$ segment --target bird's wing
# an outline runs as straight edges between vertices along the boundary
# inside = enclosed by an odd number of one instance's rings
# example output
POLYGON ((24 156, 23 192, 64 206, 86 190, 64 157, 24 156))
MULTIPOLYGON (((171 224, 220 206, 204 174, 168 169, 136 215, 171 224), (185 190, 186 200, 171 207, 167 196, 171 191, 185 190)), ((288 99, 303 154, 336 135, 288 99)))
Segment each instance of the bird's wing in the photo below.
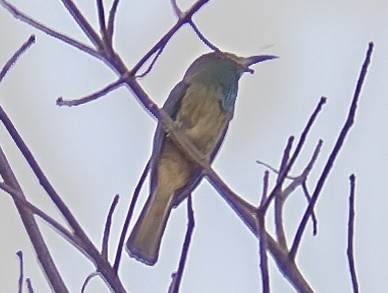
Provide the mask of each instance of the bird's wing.
MULTIPOLYGON (((185 94, 188 87, 188 84, 183 81, 181 81, 173 88, 168 97, 163 107, 163 108, 172 119, 175 120, 176 116, 181 104, 182 99, 185 94)), ((158 121, 158 123, 153 142, 153 150, 151 158, 151 190, 153 190, 156 185, 157 180, 156 175, 156 168, 153 168, 158 157, 166 135, 165 134, 162 123, 158 121)))
MULTIPOLYGON (((189 181, 182 190, 178 190, 174 199, 173 206, 174 208, 178 206, 187 196, 189 194, 195 189, 200 182, 202 178, 201 173, 202 171, 199 169, 195 169, 189 181)), ((210 162, 208 163, 212 163, 220 148, 224 140, 228 127, 228 125, 233 116, 230 112, 228 119, 228 123, 226 123, 221 135, 215 147, 211 153, 210 154, 210 162)))

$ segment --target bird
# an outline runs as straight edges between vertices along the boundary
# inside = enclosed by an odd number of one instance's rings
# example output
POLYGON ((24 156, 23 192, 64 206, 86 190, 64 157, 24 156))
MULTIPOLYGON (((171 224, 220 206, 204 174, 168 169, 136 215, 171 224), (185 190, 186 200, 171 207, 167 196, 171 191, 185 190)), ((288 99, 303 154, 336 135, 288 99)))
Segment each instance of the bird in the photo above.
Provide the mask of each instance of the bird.
MULTIPOLYGON (((229 123, 233 117, 239 79, 245 73, 253 73, 251 65, 276 58, 278 56, 268 55, 262 55, 247 57, 239 57, 233 54, 217 50, 203 55, 196 59, 189 67, 185 73, 183 78, 171 91, 163 107, 166 112, 188 140, 210 165, 218 151, 224 139, 229 123)), ((202 179, 201 170, 199 166, 187 157, 182 149, 178 147, 165 131, 163 127, 163 123, 159 121, 155 134, 150 162, 150 192, 145 204, 127 240, 126 249, 129 255, 147 265, 153 266, 158 260, 159 252, 162 239, 172 208, 176 207, 192 192, 202 179)))

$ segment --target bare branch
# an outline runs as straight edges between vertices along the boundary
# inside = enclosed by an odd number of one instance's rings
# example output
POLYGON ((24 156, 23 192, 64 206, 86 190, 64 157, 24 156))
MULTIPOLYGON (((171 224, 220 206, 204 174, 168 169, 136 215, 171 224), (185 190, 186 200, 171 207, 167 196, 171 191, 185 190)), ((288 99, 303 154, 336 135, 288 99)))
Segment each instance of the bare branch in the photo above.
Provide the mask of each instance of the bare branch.
POLYGON ((97 10, 99 23, 100 29, 100 31, 104 39, 106 39, 106 35, 107 31, 106 24, 104 7, 103 2, 102 0, 96 0, 97 10))
POLYGON ((125 239, 135 206, 139 196, 141 189, 148 174, 150 166, 150 160, 149 160, 146 165, 135 189, 125 220, 123 226, 118 245, 116 252, 116 255, 113 267, 113 269, 117 274, 118 270, 125 239))
POLYGON ((0 119, 3 123, 6 128, 19 149, 24 156, 37 178, 39 179, 40 183, 55 204, 59 209, 70 225, 76 233, 83 233, 81 228, 75 218, 70 211, 66 205, 62 200, 51 184, 48 180, 29 149, 15 128, 12 122, 2 107, 0 105, 0 119))
POLYGON ((218 47, 217 47, 208 40, 200 31, 196 25, 191 19, 189 22, 194 31, 203 43, 211 49, 211 50, 216 51, 220 51, 218 47))
MULTIPOLYGON (((294 153, 290 160, 289 165, 291 165, 291 167, 299 155, 310 131, 314 123, 327 100, 327 98, 325 97, 321 97, 314 111, 310 117, 303 131, 302 132, 299 140, 294 153)), ((290 167, 287 168, 290 169, 290 167)))
POLYGON ((112 46, 114 30, 115 17, 116 15, 117 9, 119 2, 119 0, 114 0, 112 4, 112 6, 110 10, 109 15, 107 29, 107 34, 108 40, 111 46, 112 46))
MULTIPOLYGON (((276 169, 276 168, 265 162, 260 160, 256 160, 256 163, 263 166, 267 168, 274 173, 279 175, 280 171, 276 169)), ((294 176, 289 175, 285 176, 285 179, 289 179, 294 180, 298 179, 298 176, 294 176)))
POLYGON ((261 198, 261 200, 260 204, 263 204, 266 200, 268 191, 269 181, 269 171, 265 171, 264 173, 263 184, 263 190, 261 198))
POLYGON ((279 175, 279 179, 278 177, 277 182, 273 190, 268 197, 267 200, 266 204, 262 205, 260 209, 266 210, 271 201, 275 195, 279 187, 284 180, 284 179, 288 174, 290 170, 300 153, 304 144, 308 134, 320 111, 321 111, 322 107, 326 102, 326 98, 322 96, 316 108, 310 117, 304 129, 303 130, 295 150, 287 165, 283 170, 283 174, 279 175))
MULTIPOLYGON (((68 292, 68 291, 58 271, 47 247, 32 212, 16 201, 14 201, 19 214, 28 235, 36 252, 38 260, 42 265, 43 270, 52 288, 57 292, 68 292)), ((0 149, 0 174, 4 181, 3 185, 7 185, 16 190, 20 191, 23 197, 24 197, 20 186, 10 166, 6 157, 1 148, 0 149)), ((3 110, 0 106, 0 112, 3 110)))
POLYGON ((168 293, 178 293, 182 277, 186 262, 191 241, 191 239, 195 225, 194 213, 192 205, 192 201, 191 194, 189 194, 187 200, 187 209, 188 221, 187 228, 183 245, 182 249, 177 272, 173 273, 172 277, 172 281, 169 288, 168 293))
POLYGON ((286 198, 299 186, 306 182, 307 178, 311 171, 317 159, 321 149, 323 142, 322 140, 319 140, 317 145, 310 160, 307 165, 302 172, 302 174, 296 177, 294 177, 292 182, 283 190, 282 195, 285 199, 286 198))
POLYGON ((93 45, 101 51, 104 47, 104 43, 90 24, 82 14, 76 5, 72 0, 61 0, 61 1, 72 16, 81 29, 93 44, 93 45))
MULTIPOLYGON (((80 240, 86 248, 85 251, 90 258, 94 263, 98 270, 112 289, 118 292, 126 292, 120 281, 108 262, 107 259, 102 256, 83 230, 78 222, 49 181, 38 164, 34 157, 17 131, 2 107, 0 105, 0 118, 7 130, 26 160, 46 192, 65 218, 74 231, 75 234, 80 240)), ((46 246, 42 238, 38 240, 31 240, 37 253, 44 251, 43 246, 47 251, 44 253, 45 259, 40 261, 44 263, 43 268, 54 274, 53 277, 57 279, 50 282, 52 286, 55 281, 55 285, 60 284, 60 286, 56 292, 68 292, 58 272, 55 267, 53 262, 49 254, 46 246), (38 241, 40 247, 35 247, 35 241, 38 241), (44 261, 53 263, 51 265, 47 265, 44 261)), ((29 223, 24 223, 25 228, 31 224, 29 223)), ((34 233, 40 234, 39 230, 34 233)), ((31 216, 33 218, 32 213, 31 216)))
POLYGON ((56 104, 59 106, 67 106, 71 107, 72 106, 76 106, 84 104, 90 102, 106 95, 110 92, 116 89, 122 85, 126 78, 124 75, 117 80, 98 91, 90 95, 74 100, 65 100, 61 97, 57 98, 56 104))
MULTIPOLYGON (((258 216, 258 224, 260 228, 259 231, 259 248, 260 262, 260 266, 262 281, 262 293, 270 293, 269 271, 268 267, 267 244, 267 240, 266 233, 264 233, 265 229, 265 215, 258 213, 257 218, 258 216)), ((267 196, 268 190, 269 172, 265 170, 263 181, 263 191, 261 201, 262 205, 265 201, 267 196)))
POLYGON ((359 287, 358 283, 354 257, 354 246, 353 242, 354 238, 354 233, 355 211, 355 182, 356 178, 354 174, 352 174, 349 179, 350 179, 350 186, 349 207, 348 230, 348 243, 347 252, 349 267, 353 289, 353 292, 358 293, 359 291, 359 287))
POLYGON ((104 233, 103 237, 102 246, 102 255, 106 258, 108 259, 108 245, 110 233, 110 231, 112 223, 112 217, 115 209, 118 203, 119 199, 119 195, 117 194, 116 194, 109 210, 109 211, 105 225, 104 233))
POLYGON ((23 253, 20 249, 16 254, 18 256, 19 260, 19 271, 18 288, 18 292, 21 293, 23 292, 24 274, 24 270, 23 265, 24 267, 23 258, 23 253))
POLYGON ((16 62, 23 53, 34 43, 35 43, 35 36, 33 35, 31 35, 26 42, 22 44, 22 45, 13 55, 7 62, 0 72, 0 84, 1 82, 9 70, 16 62))
MULTIPOLYGON (((275 186, 270 194, 267 198, 265 203, 260 206, 259 209, 262 214, 265 214, 271 202, 281 191, 281 186, 283 183, 289 171, 291 166, 289 162, 284 168, 279 170, 279 174, 277 180, 277 182, 275 186)), ((286 147, 283 154, 283 158, 286 157, 288 158, 291 147, 294 140, 294 139, 293 135, 288 139, 286 147)))
POLYGON ((26 278, 26 282, 28 291, 30 293, 34 293, 34 288, 33 290, 32 282, 30 278, 26 278))
POLYGON ((143 73, 139 74, 136 75, 136 78, 142 78, 146 76, 152 69, 157 60, 163 51, 164 48, 166 44, 163 44, 163 46, 159 48, 150 64, 146 70, 143 73))
MULTIPOLYGON (((297 177, 283 190, 282 195, 285 199, 299 186, 301 185, 306 198, 308 203, 310 202, 311 198, 310 194, 307 188, 307 183, 306 185, 307 178, 311 171, 317 159, 321 149, 323 142, 324 141, 320 140, 319 141, 315 149, 312 157, 300 176, 297 177)), ((315 236, 317 233, 317 219, 314 210, 312 210, 311 215, 311 217, 313 225, 313 235, 315 236)))
POLYGON ((70 45, 90 55, 99 59, 103 59, 100 53, 95 50, 87 45, 83 44, 76 40, 69 37, 50 28, 42 24, 30 17, 26 15, 11 4, 5 0, 0 0, 0 4, 11 13, 14 17, 43 32, 52 37, 70 45))
MULTIPOLYGON (((288 162, 294 137, 291 136, 289 139, 285 149, 283 153, 282 161, 279 169, 279 173, 277 179, 276 190, 273 191, 275 203, 274 208, 275 212, 274 213, 274 219, 276 231, 276 235, 278 243, 283 249, 286 249, 287 245, 284 228, 283 221, 283 207, 285 198, 282 194, 282 185, 287 175, 286 171, 288 162)), ((268 199, 268 207, 270 201, 268 199)))
MULTIPOLYGON (((318 223, 317 218, 315 214, 315 213, 314 209, 311 214, 312 221, 313 227, 313 236, 316 236, 318 232, 318 223)), ((303 181, 302 188, 308 203, 311 201, 311 196, 309 192, 307 187, 307 183, 303 181)))
POLYGON ((97 272, 92 272, 94 273, 89 274, 83 283, 83 284, 80 291, 82 293, 87 292, 85 291, 86 289, 88 284, 92 278, 99 275, 97 272))
POLYGON ((188 22, 191 18, 202 6, 206 4, 209 0, 198 0, 198 1, 194 3, 192 7, 187 11, 184 13, 184 17, 178 19, 177 23, 150 49, 139 61, 134 67, 131 71, 131 72, 136 73, 150 57, 154 55, 160 48, 165 46, 165 45, 169 40, 182 26, 183 25, 188 22))
POLYGON ((184 14, 177 4, 176 1, 177 0, 171 0, 171 3, 173 7, 173 9, 176 15, 179 19, 182 18, 182 17, 184 14))
POLYGON ((71 243, 83 253, 87 255, 85 252, 85 248, 82 243, 80 243, 78 238, 68 231, 67 229, 54 219, 48 215, 38 207, 27 200, 26 199, 21 191, 16 190, 10 186, 4 183, 0 183, 0 188, 10 195, 13 199, 16 202, 23 207, 31 211, 31 213, 36 215, 46 222, 53 228, 59 232, 63 237, 71 243))
POLYGON ((307 224, 308 219, 311 214, 318 199, 319 195, 328 176, 332 168, 336 158, 346 138, 348 133, 354 122, 354 119, 356 114, 357 106, 360 94, 367 72, 370 63, 371 57, 373 50, 373 44, 372 42, 368 44, 368 48, 364 62, 362 66, 359 78, 357 82, 356 87, 349 111, 348 115, 344 124, 340 132, 339 136, 323 170, 312 196, 310 203, 307 208, 304 214, 296 233, 290 253, 291 258, 295 258, 297 251, 305 229, 307 224))
MULTIPOLYGON (((267 255, 267 248, 273 255, 275 260, 284 274, 289 278, 294 286, 304 292, 313 292, 300 273, 294 261, 295 254, 298 246, 295 240, 290 254, 284 249, 286 245, 281 216, 283 202, 291 190, 302 184, 308 197, 307 189, 304 184, 310 169, 298 177, 281 193, 282 185, 293 165, 300 152, 309 131, 321 107, 326 102, 323 97, 303 131, 297 146, 292 156, 290 157, 291 144, 290 140, 282 162, 277 179, 276 186, 267 198, 268 181, 264 186, 265 194, 263 194, 261 208, 257 209, 233 192, 229 188, 206 162, 190 150, 190 143, 187 143, 186 138, 173 128, 173 122, 170 117, 151 100, 137 82, 136 78, 146 75, 150 71, 169 40, 185 23, 189 23, 202 41, 214 50, 219 50, 207 40, 198 29, 192 20, 194 13, 209 1, 198 1, 186 12, 180 11, 176 2, 172 0, 173 7, 179 19, 166 35, 135 65, 133 69, 129 72, 119 57, 114 54, 112 47, 112 37, 114 29, 114 20, 119 0, 114 1, 111 8, 107 25, 102 0, 97 0, 98 15, 102 37, 101 39, 71 0, 62 0, 63 3, 84 32, 96 47, 97 51, 86 46, 92 53, 82 50, 104 61, 121 76, 118 81, 87 97, 73 101, 65 101, 60 98, 56 101, 60 105, 65 105, 69 106, 81 104, 99 98, 124 83, 130 88, 144 107, 157 118, 159 122, 163 123, 175 143, 186 153, 188 158, 198 165, 202 169, 202 173, 241 218, 244 222, 260 240, 261 267, 262 271, 264 292, 269 292, 269 285, 267 255), (271 201, 275 196, 276 222, 281 229, 277 229, 278 243, 265 231, 265 213, 271 201), (138 70, 152 57, 151 65, 143 74, 137 75, 138 70)), ((149 170, 149 162, 147 165, 136 187, 128 212, 120 238, 115 260, 113 271, 109 271, 110 267, 106 262, 110 223, 114 208, 112 204, 107 220, 102 248, 102 257, 98 253, 79 225, 61 201, 56 202, 58 195, 45 177, 21 138, 14 134, 15 129, 11 123, 11 127, 0 109, 0 117, 47 192, 59 208, 75 232, 76 236, 80 238, 86 246, 92 245, 90 255, 96 263, 97 271, 101 271, 104 278, 111 278, 109 283, 115 292, 122 292, 121 283, 116 288, 112 283, 116 278, 126 234, 136 201, 149 170), (105 257, 105 261, 100 259, 105 257)), ((27 23, 36 27, 49 34, 80 49, 78 42, 52 30, 23 15, 14 17, 28 19, 27 23)), ((180 270, 182 259, 184 263, 187 256, 187 250, 184 245, 181 260, 178 271, 173 277, 171 289, 179 287, 181 275, 180 270)), ((188 201, 189 225, 184 242, 191 237, 190 222, 192 216, 191 197, 188 201)), ((310 210, 306 217, 313 216, 313 209, 316 199, 316 188, 309 205, 310 210)), ((0 0, 0 4, 5 7, 10 5, 5 0, 0 0)), ((304 229, 301 222, 299 228, 304 229)), ((268 180, 268 171, 266 175, 268 180)))

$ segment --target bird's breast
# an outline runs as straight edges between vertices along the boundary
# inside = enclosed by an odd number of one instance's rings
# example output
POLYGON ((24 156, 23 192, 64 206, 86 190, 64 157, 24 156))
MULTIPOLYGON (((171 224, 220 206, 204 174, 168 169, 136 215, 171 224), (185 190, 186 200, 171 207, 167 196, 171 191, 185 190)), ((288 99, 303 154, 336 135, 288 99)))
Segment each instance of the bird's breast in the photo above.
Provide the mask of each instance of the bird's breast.
POLYGON ((196 146, 196 147, 206 155, 211 153, 221 136, 230 119, 230 117, 226 111, 222 108, 222 99, 223 99, 221 87, 210 87, 199 84, 191 84, 188 88, 182 100, 180 109, 178 112, 176 119, 182 126, 185 131, 187 136, 196 146))

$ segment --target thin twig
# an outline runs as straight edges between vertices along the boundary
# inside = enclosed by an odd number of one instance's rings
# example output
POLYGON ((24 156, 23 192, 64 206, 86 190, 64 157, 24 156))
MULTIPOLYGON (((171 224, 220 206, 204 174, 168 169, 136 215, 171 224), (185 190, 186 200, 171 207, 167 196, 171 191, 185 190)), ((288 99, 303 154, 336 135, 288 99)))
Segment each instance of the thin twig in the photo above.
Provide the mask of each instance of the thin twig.
POLYGON ((72 0, 61 0, 61 1, 72 16, 81 29, 93 44, 94 46, 100 50, 103 50, 104 46, 103 42, 99 36, 93 28, 80 11, 76 5, 72 0))
MULTIPOLYGON (((314 111, 310 117, 307 123, 302 132, 294 152, 290 159, 288 164, 283 173, 282 176, 286 176, 298 157, 307 138, 308 133, 310 132, 311 128, 315 121, 324 104, 326 103, 326 97, 321 97, 314 111)), ((280 182, 280 183, 277 183, 273 190, 270 194, 267 199, 267 203, 260 208, 265 209, 267 209, 270 202, 275 195, 275 191, 277 190, 278 186, 282 181, 281 178, 277 180, 280 182)))
POLYGON ((59 106, 76 106, 84 104, 90 102, 106 95, 110 92, 116 89, 122 85, 126 78, 124 75, 117 80, 111 83, 105 87, 98 91, 93 93, 90 95, 74 100, 65 100, 61 97, 57 98, 56 104, 59 106))
POLYGON ((94 273, 89 274, 83 283, 80 291, 82 293, 84 293, 88 284, 91 280, 94 277, 100 275, 96 272, 92 272, 94 273))
MULTIPOLYGON (((313 236, 316 236, 318 232, 318 222, 317 218, 315 214, 315 213, 314 209, 311 214, 311 216, 313 227, 313 236)), ((308 190, 306 180, 304 183, 303 181, 302 188, 308 203, 311 201, 311 196, 308 190)))
POLYGON ((266 200, 268 191, 269 181, 269 171, 266 170, 264 173, 263 182, 263 191, 262 193, 261 200, 260 204, 263 204, 266 200))
POLYGON ((356 270, 355 266, 354 249, 354 233, 355 211, 355 181, 356 179, 354 174, 352 174, 349 179, 350 179, 350 186, 349 207, 348 230, 348 243, 347 252, 349 267, 351 278, 353 288, 353 292, 358 293, 359 291, 359 287, 358 283, 356 270))
POLYGON ((134 67, 131 72, 136 73, 150 57, 154 55, 160 48, 160 47, 164 47, 165 45, 170 39, 185 23, 189 22, 191 18, 202 6, 206 4, 210 0, 200 0, 196 2, 195 2, 189 10, 184 13, 184 17, 178 19, 177 23, 150 49, 139 61, 134 67))
POLYGON ((323 142, 322 140, 319 140, 316 147, 315 148, 312 156, 310 160, 302 172, 299 176, 293 178, 292 182, 285 188, 283 189, 282 196, 286 199, 294 190, 308 180, 307 179, 307 178, 310 173, 311 172, 320 152, 323 142))
MULTIPOLYGON (((25 143, 2 107, 0 105, 0 118, 7 130, 21 152, 43 188, 60 211, 74 231, 75 235, 79 238, 83 245, 87 248, 85 252, 93 261, 98 270, 104 276, 104 280, 108 283, 112 290, 119 292, 126 292, 120 280, 112 269, 108 261, 102 256, 86 234, 74 216, 49 181, 25 143)), ((45 254, 46 258, 40 261, 44 263, 43 268, 52 271, 57 271, 55 267, 50 268, 50 265, 43 262, 50 261, 52 262, 51 266, 55 265, 48 256, 48 250, 45 254)), ((52 276, 58 278, 59 276, 58 284, 63 284, 62 288, 55 290, 58 292, 68 292, 58 272, 58 276, 52 276)), ((46 246, 43 239, 39 240, 40 246, 46 246)), ((34 247, 37 252, 44 248, 39 247, 34 247)))
MULTIPOLYGON (((259 232, 260 236, 259 237, 259 246, 260 264, 260 268, 262 280, 262 293, 270 293, 269 271, 268 267, 267 244, 267 239, 265 231, 265 214, 258 213, 258 224, 262 233, 259 232)), ((262 194, 261 203, 264 203, 266 199, 268 191, 269 173, 268 171, 265 171, 263 181, 263 190, 262 194)))
POLYGON ((181 255, 179 262, 178 269, 172 276, 172 281, 169 288, 168 293, 178 293, 186 262, 193 232, 195 225, 194 213, 192 205, 192 201, 191 194, 189 194, 187 200, 187 209, 188 221, 187 228, 184 241, 182 248, 181 255))
POLYGON ((293 141, 294 141, 294 137, 292 136, 290 137, 289 137, 286 147, 283 153, 282 160, 280 165, 279 172, 277 179, 277 183, 280 183, 280 189, 283 182, 287 175, 286 170, 287 165, 289 160, 293 141))
POLYGON ((84 254, 88 256, 85 252, 85 248, 86 249, 76 236, 71 233, 61 224, 51 217, 38 207, 27 200, 25 198, 21 192, 16 190, 10 186, 4 183, 0 182, 0 188, 11 196, 15 202, 32 212, 34 214, 38 216, 47 223, 67 240, 77 248, 84 254))
POLYGON ((275 194, 274 198, 275 202, 274 207, 274 218, 276 234, 277 240, 279 245, 284 249, 287 247, 287 243, 285 235, 284 227, 283 222, 283 207, 285 198, 282 194, 282 185, 287 175, 288 174, 284 172, 287 170, 287 167, 294 138, 291 136, 289 139, 283 154, 276 185, 277 187, 276 192, 272 192, 275 194))
POLYGON ((327 98, 325 97, 321 97, 314 111, 310 117, 304 129, 301 134, 299 141, 298 141, 297 145, 288 165, 288 169, 291 169, 290 168, 296 160, 300 153, 309 133, 314 123, 327 100, 327 98))
POLYGON ((112 219, 114 211, 118 203, 119 199, 119 195, 117 193, 114 198, 110 207, 108 215, 106 220, 103 237, 102 246, 102 250, 101 254, 106 258, 108 259, 108 245, 110 233, 110 231, 112 223, 112 219))
POLYGON ((117 9, 119 2, 119 0, 114 0, 112 4, 112 6, 109 12, 109 15, 107 27, 107 34, 108 40, 111 46, 112 46, 114 30, 115 17, 116 15, 117 9))
POLYGON ((144 72, 136 75, 136 78, 142 78, 146 76, 152 69, 157 60, 163 51, 164 48, 166 44, 163 44, 158 50, 152 60, 150 64, 144 72))
MULTIPOLYGON (((311 199, 311 197, 308 191, 306 182, 307 178, 311 171, 317 159, 321 149, 323 142, 322 140, 319 140, 317 145, 309 162, 303 171, 301 175, 297 176, 287 187, 283 189, 282 194, 282 196, 285 200, 297 187, 302 186, 303 191, 307 199, 307 203, 309 203, 311 199)), ((314 210, 313 210, 311 214, 311 218, 313 223, 313 235, 315 236, 317 233, 317 221, 314 210)))
MULTIPOLYGON (((56 266, 45 242, 32 212, 14 199, 14 202, 27 233, 36 252, 38 260, 41 264, 48 281, 55 292, 68 292, 68 291, 56 266)), ((23 192, 13 172, 5 155, 0 146, 0 174, 4 182, 1 182, 1 184, 18 191, 23 199, 25 199, 23 192)), ((0 113, 2 108, 0 106, 0 113)))
POLYGON ((367 72, 370 63, 371 57, 373 50, 373 44, 372 42, 368 44, 368 48, 364 62, 361 69, 359 77, 357 81, 356 87, 347 118, 342 128, 331 153, 323 170, 321 176, 320 176, 310 202, 304 214, 296 233, 290 252, 290 256, 293 260, 295 258, 298 248, 307 224, 308 219, 312 212, 320 194, 320 193, 337 157, 342 146, 346 138, 348 133, 354 122, 355 117, 359 98, 361 91, 367 72))
POLYGON ((99 23, 100 31, 102 35, 104 40, 106 39, 107 28, 106 27, 105 12, 104 7, 103 0, 96 0, 97 11, 99 23))
POLYGON ((54 30, 26 15, 11 4, 5 0, 0 0, 0 4, 7 10, 16 18, 41 31, 52 37, 72 46, 90 55, 99 59, 103 59, 100 53, 88 46, 80 42, 65 35, 54 30))
POLYGON ((194 23, 192 19, 189 22, 194 31, 203 43, 208 46, 211 50, 216 51, 220 51, 218 47, 217 47, 208 40, 202 33, 198 28, 195 23, 194 23))
POLYGON ((171 3, 174 11, 176 15, 179 19, 182 18, 182 17, 184 14, 177 4, 176 1, 177 0, 171 0, 171 3))
POLYGON ((35 43, 35 36, 33 35, 31 35, 26 42, 22 44, 22 45, 13 55, 7 62, 4 66, 0 72, 0 84, 1 82, 9 70, 16 62, 19 58, 31 45, 35 43))
MULTIPOLYGON (((279 175, 278 175, 276 184, 272 191, 266 199, 266 202, 259 207, 261 213, 265 214, 271 202, 278 194, 281 190, 281 186, 283 183, 289 171, 291 166, 289 162, 283 169, 284 170, 280 170, 279 175)), ((287 142, 287 143, 286 147, 284 151, 283 157, 288 157, 292 144, 294 140, 294 136, 290 136, 287 142)))
POLYGON ((28 148, 24 141, 21 137, 6 113, 0 105, 0 119, 3 123, 6 128, 19 149, 24 156, 37 178, 39 179, 40 183, 47 193, 52 200, 59 209, 70 225, 76 233, 83 233, 82 230, 77 221, 66 205, 62 200, 59 195, 49 181, 38 164, 31 152, 28 148))
MULTIPOLYGON (((44 212, 36 206, 26 200, 21 194, 14 190, 10 187, 5 184, 0 182, 0 188, 12 196, 16 203, 26 208, 41 218, 45 221, 55 229, 62 235, 64 239, 68 241, 76 248, 87 257, 91 258, 89 251, 90 248, 85 245, 85 243, 80 240, 77 236, 72 234, 65 229, 61 224, 49 216, 44 212)), ((123 288, 116 284, 117 292, 126 292, 123 288)), ((32 283, 27 287, 31 287, 31 291, 28 292, 33 292, 32 283)), ((109 234, 110 233, 105 233, 104 236, 109 234)), ((107 271, 105 269, 103 272, 107 271)))
MULTIPOLYGON (((266 163, 265 162, 260 160, 256 160, 256 163, 263 166, 267 168, 271 171, 276 174, 279 174, 280 172, 280 171, 276 169, 277 168, 271 166, 270 164, 266 163)), ((287 179, 289 179, 294 180, 298 178, 297 176, 292 176, 288 175, 284 178, 287 179)))
POLYGON ((28 291, 30 293, 34 293, 34 288, 33 290, 32 282, 30 278, 26 278, 26 282, 28 291))
POLYGON ((132 197, 124 223, 122 228, 118 245, 116 252, 115 260, 114 262, 113 269, 117 274, 120 263, 123 248, 130 221, 132 217, 134 209, 140 193, 142 187, 149 171, 150 165, 150 160, 149 160, 146 165, 134 191, 133 197, 132 197))
POLYGON ((23 253, 20 249, 16 254, 18 256, 19 260, 19 271, 18 288, 18 292, 21 293, 23 292, 24 274, 24 268, 23 257, 23 253))

